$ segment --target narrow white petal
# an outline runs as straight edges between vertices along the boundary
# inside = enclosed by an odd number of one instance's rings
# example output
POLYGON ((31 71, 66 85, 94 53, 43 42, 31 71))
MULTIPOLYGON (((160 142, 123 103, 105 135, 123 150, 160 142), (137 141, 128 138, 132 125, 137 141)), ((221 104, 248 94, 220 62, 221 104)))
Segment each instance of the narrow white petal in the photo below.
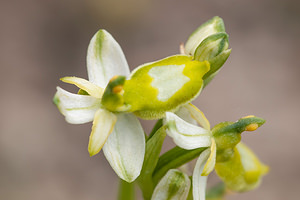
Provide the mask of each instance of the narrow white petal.
POLYGON ((105 88, 108 82, 113 76, 117 75, 121 75, 128 76, 130 72, 129 73, 129 68, 126 59, 122 50, 119 44, 115 40, 107 31, 103 30, 99 30, 93 37, 90 42, 88 49, 87 56, 87 67, 89 79, 92 83, 94 83, 101 87, 105 88))
POLYGON ((71 93, 59 87, 57 87, 57 91, 55 95, 53 100, 56 105, 60 111, 65 117, 66 121, 73 124, 80 124, 89 122, 93 120, 96 111, 99 109, 100 105, 100 99, 95 98, 91 96, 85 95, 80 95, 71 93))
POLYGON ((183 200, 187 198, 189 192, 190 186, 190 180, 188 176, 182 172, 176 169, 172 169, 167 172, 167 173, 161 180, 156 187, 153 193, 151 200, 183 200))
POLYGON ((210 131, 186 122, 173 113, 169 112, 166 112, 166 117, 165 122, 168 126, 167 130, 167 134, 171 137, 172 137, 176 145, 182 148, 187 149, 193 149, 203 147, 207 147, 211 145, 211 136, 210 131))
POLYGON ((90 154, 90 156, 92 156, 100 152, 108 137, 111 133, 117 120, 117 119, 116 115, 104 109, 99 109, 95 114, 93 124, 92 131, 90 135, 89 142, 88 150, 90 154))
POLYGON ((64 77, 60 80, 66 83, 74 84, 75 85, 81 89, 85 91, 90 95, 96 98, 101 98, 103 94, 104 90, 104 89, 84 79, 76 77, 64 77))
POLYGON ((136 117, 132 114, 118 114, 117 117, 118 119, 116 124, 112 133, 105 144, 103 150, 105 155, 111 166, 120 178, 128 182, 132 182, 139 176, 142 166, 144 160, 145 148, 145 139, 144 132, 140 123, 136 117))
POLYGON ((206 188, 207 176, 203 176, 201 175, 204 168, 205 164, 209 157, 210 153, 210 149, 207 149, 201 153, 196 163, 193 174, 193 199, 196 200, 205 200, 205 192, 206 188))

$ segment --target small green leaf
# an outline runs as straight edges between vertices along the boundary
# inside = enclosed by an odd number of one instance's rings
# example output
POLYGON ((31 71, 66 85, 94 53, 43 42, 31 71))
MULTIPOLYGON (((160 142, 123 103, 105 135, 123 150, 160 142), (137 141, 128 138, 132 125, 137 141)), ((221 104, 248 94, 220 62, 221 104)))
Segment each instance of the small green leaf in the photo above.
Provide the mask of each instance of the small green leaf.
POLYGON ((154 189, 154 187, 152 179, 152 175, 158 161, 161 150, 164 140, 166 136, 166 129, 163 125, 161 128, 157 130, 155 134, 147 141, 144 161, 141 173, 138 179, 139 184, 142 191, 143 191, 143 195, 145 199, 150 199, 151 196, 154 189))
POLYGON ((175 168, 177 168, 190 161, 196 158, 200 155, 200 153, 204 151, 207 147, 200 148, 191 150, 186 150, 176 146, 172 149, 162 155, 159 159, 156 167, 153 174, 153 179, 155 184, 157 184, 160 179, 166 174, 168 170, 175 168))

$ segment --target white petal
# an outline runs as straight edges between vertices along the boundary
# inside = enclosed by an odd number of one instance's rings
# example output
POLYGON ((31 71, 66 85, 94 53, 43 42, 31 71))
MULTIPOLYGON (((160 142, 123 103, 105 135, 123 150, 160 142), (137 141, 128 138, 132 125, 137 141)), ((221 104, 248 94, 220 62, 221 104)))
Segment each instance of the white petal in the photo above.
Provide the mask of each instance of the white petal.
POLYGON ((212 141, 210 149, 210 155, 204 167, 203 171, 201 175, 204 176, 208 176, 213 170, 215 166, 216 160, 216 144, 214 139, 212 137, 212 141))
POLYGON ((96 84, 101 87, 105 88, 108 82, 113 76, 117 75, 121 75, 128 76, 130 72, 126 59, 120 46, 115 40, 107 31, 103 30, 99 30, 93 37, 90 42, 88 49, 87 56, 87 66, 89 81, 96 84))
POLYGON ((95 114, 94 120, 93 123, 92 131, 90 135, 89 142, 88 150, 90 154, 90 156, 92 156, 100 152, 108 137, 111 133, 117 120, 117 118, 115 114, 104 109, 99 109, 95 114))
POLYGON ((195 120, 197 125, 198 124, 204 128, 204 129, 209 130, 210 130, 210 124, 209 122, 202 111, 200 111, 197 107, 190 103, 182 107, 181 108, 180 110, 175 113, 184 120, 190 123, 195 124, 195 120))
POLYGON ((104 90, 104 89, 84 79, 76 77, 64 77, 60 80, 66 83, 74 84, 75 85, 81 89, 85 91, 90 95, 96 98, 101 98, 103 94, 104 90))
POLYGON ((186 122, 180 118, 176 115, 170 112, 166 112, 166 120, 165 122, 168 126, 167 130, 167 134, 171 137, 172 137, 176 145, 182 148, 187 149, 193 149, 203 147, 207 147, 211 145, 211 136, 210 131, 194 125, 186 122))
POLYGON ((132 114, 118 114, 117 117, 118 119, 116 124, 112 133, 105 144, 103 150, 105 155, 111 166, 118 175, 119 177, 128 182, 132 182, 139 176, 142 166, 144 160, 145 148, 145 139, 144 132, 140 123, 136 117, 132 114))
POLYGON ((188 176, 182 172, 176 169, 172 169, 167 172, 167 173, 161 180, 156 187, 153 193, 151 200, 167 200, 165 199, 172 200, 182 200, 187 198, 189 192, 190 186, 190 180, 188 176))
POLYGON ((80 124, 92 121, 94 117, 96 111, 99 109, 100 105, 100 99, 95 98, 91 96, 85 95, 80 95, 71 93, 59 87, 57 87, 57 91, 55 95, 53 100, 62 114, 65 116, 67 122, 74 124, 80 124))
POLYGON ((206 188, 207 176, 201 176, 203 170, 206 162, 208 160, 210 153, 210 149, 207 149, 201 153, 196 163, 193 174, 193 199, 196 200, 205 200, 205 190, 206 188))

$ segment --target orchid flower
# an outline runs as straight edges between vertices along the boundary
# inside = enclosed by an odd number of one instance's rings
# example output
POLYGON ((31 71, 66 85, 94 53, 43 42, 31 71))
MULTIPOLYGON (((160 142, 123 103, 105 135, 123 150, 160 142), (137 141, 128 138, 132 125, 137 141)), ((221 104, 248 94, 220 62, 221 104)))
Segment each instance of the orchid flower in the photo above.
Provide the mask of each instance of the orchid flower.
POLYGON ((247 191, 257 187, 261 180, 261 177, 268 172, 268 167, 261 163, 252 151, 245 145, 241 143, 241 133, 244 131, 254 131, 266 121, 261 118, 259 118, 252 115, 242 118, 236 122, 224 122, 217 125, 211 130, 209 122, 201 111, 191 104, 187 104, 175 113, 167 112, 165 122, 167 126, 167 134, 172 137, 176 145, 184 149, 190 150, 202 147, 209 147, 201 153, 194 168, 193 175, 193 194, 194 200, 204 200, 207 177, 215 168, 218 175, 225 183, 228 188, 234 191, 247 191))
POLYGON ((130 76, 129 68, 121 47, 107 31, 103 30, 99 30, 92 38, 89 45, 87 55, 87 68, 89 81, 81 78, 73 77, 65 77, 61 79, 64 82, 74 84, 80 88, 79 94, 73 94, 57 86, 57 91, 54 98, 54 102, 65 117, 67 122, 74 124, 81 124, 93 121, 92 131, 90 135, 88 149, 90 156, 96 155, 103 148, 104 155, 112 167, 119 177, 128 182, 134 181, 140 173, 144 159, 145 149, 145 139, 144 132, 140 123, 133 113, 114 113, 104 108, 101 104, 101 100, 106 86, 111 78, 117 75, 130 76), (86 92, 89 95, 81 95, 86 92))
POLYGON ((73 77, 65 77, 61 79, 64 82, 73 84, 80 88, 78 94, 71 94, 57 86, 57 92, 54 98, 54 102, 69 123, 79 124, 93 121, 92 131, 90 137, 88 150, 91 156, 97 154, 103 147, 104 153, 108 161, 119 177, 129 182, 135 180, 140 173, 145 153, 145 140, 143 130, 135 115, 145 119, 156 119, 164 117, 167 111, 176 111, 180 106, 189 102, 198 96, 203 86, 203 82, 202 78, 209 70, 211 65, 206 61, 203 62, 192 60, 192 56, 182 55, 171 56, 161 60, 141 65, 130 74, 128 65, 122 50, 120 46, 109 33, 104 30, 99 30, 92 39, 88 48, 87 61, 87 65, 89 81, 81 78, 73 77))
POLYGON ((210 128, 210 124, 204 114, 194 106, 191 103, 182 107, 176 114, 169 112, 166 113, 166 117, 165 122, 168 126, 167 130, 167 134, 172 137, 176 145, 184 149, 190 150, 202 147, 209 147, 201 153, 196 163, 193 174, 193 194, 194 200, 205 200, 205 192, 207 177, 209 173, 213 171, 215 165, 216 159, 216 144, 211 132, 210 128), (201 125, 202 127, 195 125, 197 124, 201 125))

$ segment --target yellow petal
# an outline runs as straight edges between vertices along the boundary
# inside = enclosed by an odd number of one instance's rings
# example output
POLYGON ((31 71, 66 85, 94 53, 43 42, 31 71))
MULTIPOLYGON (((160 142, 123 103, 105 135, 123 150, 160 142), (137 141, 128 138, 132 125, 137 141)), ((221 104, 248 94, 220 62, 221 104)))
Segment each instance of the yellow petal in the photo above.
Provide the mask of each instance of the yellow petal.
POLYGON ((92 131, 90 135, 89 142, 88 150, 91 156, 95 155, 100 152, 108 137, 112 131, 117 120, 117 119, 116 115, 104 109, 99 109, 95 114, 94 120, 93 123, 92 131))
POLYGON ((81 89, 85 91, 90 95, 96 98, 101 98, 103 94, 104 90, 104 89, 84 79, 76 77, 64 77, 60 79, 60 80, 66 83, 74 84, 75 85, 81 89))
POLYGON ((207 130, 210 130, 210 124, 209 122, 202 111, 200 111, 197 107, 190 103, 189 104, 185 106, 189 111, 191 115, 198 123, 200 125, 207 130))
POLYGON ((213 170, 215 166, 216 160, 216 144, 214 139, 212 138, 211 140, 210 155, 205 165, 202 173, 201 176, 208 176, 213 170))

